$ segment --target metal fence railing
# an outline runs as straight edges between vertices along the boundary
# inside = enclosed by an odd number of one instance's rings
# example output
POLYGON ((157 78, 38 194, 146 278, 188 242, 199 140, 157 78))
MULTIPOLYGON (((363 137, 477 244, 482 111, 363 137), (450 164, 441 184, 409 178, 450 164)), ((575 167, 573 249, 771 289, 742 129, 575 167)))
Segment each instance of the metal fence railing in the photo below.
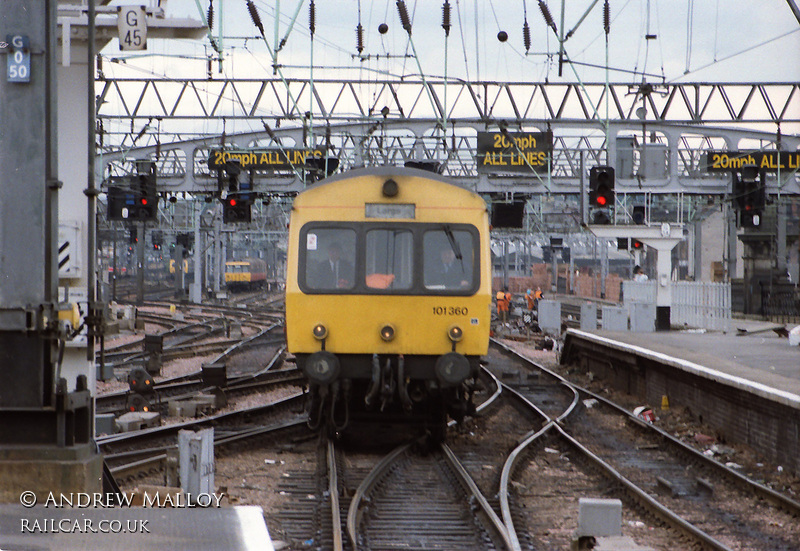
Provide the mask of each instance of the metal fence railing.
MULTIPOLYGON (((671 324, 674 325, 718 331, 729 331, 731 327, 732 314, 731 287, 729 283, 691 282, 672 282, 671 324)), ((623 294, 625 306, 635 302, 656 303, 656 281, 641 282, 625 281, 623 285, 623 294)))
POLYGON ((730 283, 698 282, 674 282, 672 289, 672 303, 671 316, 673 324, 683 325, 717 331, 729 331, 731 327, 732 313, 731 288, 730 283))

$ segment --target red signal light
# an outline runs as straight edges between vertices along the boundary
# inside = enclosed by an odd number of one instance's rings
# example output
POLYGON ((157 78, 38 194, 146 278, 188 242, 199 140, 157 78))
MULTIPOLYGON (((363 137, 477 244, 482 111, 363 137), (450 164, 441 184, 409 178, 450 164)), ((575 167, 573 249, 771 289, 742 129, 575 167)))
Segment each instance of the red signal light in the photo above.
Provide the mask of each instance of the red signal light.
POLYGON ((229 200, 229 204, 231 207, 235 207, 237 203, 235 199, 231 199, 229 200))
POLYGON ((605 196, 601 195, 597 197, 596 201, 599 206, 606 206, 607 202, 607 200, 605 196))
POLYGON ((141 204, 143 205, 147 205, 148 203, 147 198, 141 198, 141 204))

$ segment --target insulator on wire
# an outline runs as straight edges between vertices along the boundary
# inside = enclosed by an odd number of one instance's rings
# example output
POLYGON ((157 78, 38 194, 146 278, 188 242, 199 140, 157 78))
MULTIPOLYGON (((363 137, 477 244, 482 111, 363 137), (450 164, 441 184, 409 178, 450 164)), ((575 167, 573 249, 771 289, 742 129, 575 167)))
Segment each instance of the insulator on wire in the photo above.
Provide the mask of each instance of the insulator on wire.
POLYGON ((445 31, 446 36, 449 36, 451 25, 451 7, 449 1, 445 0, 442 10, 442 26, 445 31))
POLYGON ((531 41, 530 28, 528 23, 526 19, 523 26, 523 33, 524 45, 527 53, 530 49, 531 45, 531 41))
POLYGON ((360 22, 356 28, 357 47, 357 51, 361 54, 364 49, 364 32, 363 27, 360 22))
POLYGON ((209 0, 209 4, 207 12, 207 22, 209 30, 213 30, 214 11, 213 4, 213 0, 209 0))
POLYGON ((315 11, 315 4, 313 0, 309 3, 309 27, 311 35, 313 36, 315 32, 315 22, 316 16, 315 11))
POLYGON ((411 34, 412 28, 409 15, 404 0, 397 0, 396 4, 398 9, 399 16, 404 30, 409 34, 411 34))
POLYGON ((214 37, 209 37, 210 42, 212 47, 217 53, 222 54, 221 50, 214 37))
POLYGON ((609 34, 610 30, 610 6, 608 0, 606 0, 604 4, 603 11, 603 23, 605 34, 609 34))
POLYGON ((263 38, 265 38, 264 28, 259 15, 255 6, 252 0, 247 0, 247 7, 252 20, 254 24, 258 29, 263 38))
POLYGON ((557 29, 553 18, 551 14, 547 5, 541 0, 537 3, 539 4, 540 10, 548 26, 550 26, 553 30, 557 32, 557 29))

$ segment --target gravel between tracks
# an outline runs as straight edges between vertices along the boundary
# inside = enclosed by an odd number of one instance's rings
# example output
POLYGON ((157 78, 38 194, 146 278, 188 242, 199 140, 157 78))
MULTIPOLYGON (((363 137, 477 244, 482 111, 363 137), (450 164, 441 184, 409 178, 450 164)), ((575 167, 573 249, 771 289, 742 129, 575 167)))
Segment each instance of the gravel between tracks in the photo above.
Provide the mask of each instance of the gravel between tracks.
MULTIPOLYGON (((316 441, 312 441, 290 442, 267 449, 251 449, 220 458, 216 462, 215 482, 218 490, 227 493, 224 505, 257 505, 262 507, 269 530, 277 549, 308 549, 308 541, 282 541, 285 537, 277 514, 296 498, 280 489, 301 473, 313 472, 316 468, 316 441)), ((685 408, 674 408, 667 412, 654 409, 658 416, 656 424, 695 447, 719 455, 718 459, 742 465, 742 471, 763 481, 772 487, 796 497, 800 494, 800 479, 760 460, 752 450, 718 441, 713 429, 700 423, 685 408)), ((606 389, 601 383, 558 364, 558 357, 555 351, 535 350, 533 346, 523 342, 505 341, 507 345, 521 354, 557 372, 581 385, 600 392, 630 410, 641 405, 635 398, 606 389)), ((549 482, 546 469, 537 480, 523 480, 524 493, 555 491, 561 484, 556 478, 549 482), (541 485, 553 487, 549 491, 541 485)), ((567 515, 558 523, 554 523, 552 537, 558 540, 575 529, 577 521, 577 496, 573 507, 570 503, 568 509, 574 513, 567 515)), ((623 532, 644 544, 652 527, 634 520, 627 520, 623 532)), ((203 359, 191 358, 186 362, 193 362, 197 370, 203 359)), ((318 496, 308 495, 306 499, 317 500, 318 496)), ((540 541, 550 539, 543 534, 540 541)), ((654 548, 662 548, 655 541, 654 548)))

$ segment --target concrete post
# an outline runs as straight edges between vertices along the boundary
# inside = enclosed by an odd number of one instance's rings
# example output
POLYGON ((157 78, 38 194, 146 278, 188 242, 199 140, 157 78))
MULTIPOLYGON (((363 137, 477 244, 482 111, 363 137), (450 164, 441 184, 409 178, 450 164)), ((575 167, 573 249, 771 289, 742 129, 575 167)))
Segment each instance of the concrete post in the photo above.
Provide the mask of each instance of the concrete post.
MULTIPOLYGON (((41 500, 50 492, 99 492, 103 462, 93 443, 93 362, 86 361, 86 348, 78 346, 77 362, 72 341, 67 342, 68 330, 56 313, 58 262, 59 157, 56 61, 56 0, 7 0, 0 11, 0 25, 12 38, 3 53, 9 69, 0 80, 0 118, 4 127, 0 135, 0 308, 0 484, 0 501, 18 502, 21 491, 34 491, 41 500), (59 341, 65 344, 64 360, 59 364, 57 348, 59 341)), ((87 165, 74 161, 87 158, 85 150, 71 159, 81 174, 79 181, 80 213, 85 212, 85 197, 82 192, 87 165)), ((86 118, 79 115, 88 103, 85 94, 75 104, 78 136, 86 135, 86 118)), ((75 301, 82 291, 71 287, 70 298, 75 301)), ((89 299, 84 285, 82 300, 89 299)))
POLYGON ((197 304, 202 303, 202 268, 201 264, 203 247, 201 243, 200 218, 202 211, 195 202, 192 202, 193 213, 194 233, 193 265, 194 279, 190 289, 190 302, 197 304))

